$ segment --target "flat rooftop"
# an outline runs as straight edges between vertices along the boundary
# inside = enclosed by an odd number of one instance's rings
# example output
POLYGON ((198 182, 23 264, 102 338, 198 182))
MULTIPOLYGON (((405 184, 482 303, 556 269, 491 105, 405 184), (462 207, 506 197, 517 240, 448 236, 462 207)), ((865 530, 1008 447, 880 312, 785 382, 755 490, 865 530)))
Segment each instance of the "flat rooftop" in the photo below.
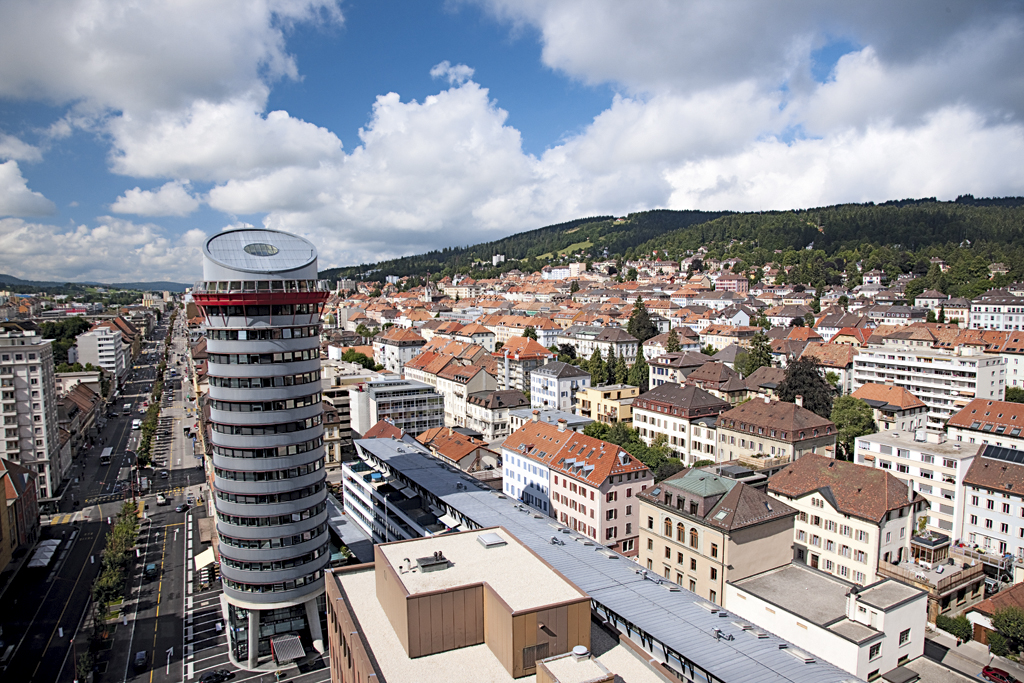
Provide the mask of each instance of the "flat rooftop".
MULTIPOLYGON (((514 679, 499 662, 486 643, 433 654, 413 659, 409 658, 376 596, 375 570, 372 566, 341 573, 329 573, 326 579, 338 581, 362 633, 368 643, 384 680, 391 682, 442 683, 522 682, 529 683, 536 681, 535 675, 514 679)), ((606 668, 616 674, 616 683, 666 683, 652 669, 626 646, 614 641, 598 626, 592 622, 591 644, 592 654, 606 668)))
MULTIPOLYGON (((430 494, 467 528, 502 526, 593 599, 593 612, 618 623, 625 634, 624 620, 633 625, 632 641, 640 643, 639 630, 654 641, 655 650, 665 647, 719 679, 731 683, 759 683, 778 680, 793 683, 847 683, 857 678, 837 667, 819 659, 809 663, 801 662, 778 647, 787 641, 770 634, 767 638, 758 638, 702 607, 707 601, 648 572, 640 574, 638 564, 556 523, 554 519, 534 515, 531 510, 500 492, 489 488, 425 453, 422 446, 409 437, 402 439, 365 439, 354 442, 367 460, 418 489, 430 494), (715 638, 716 631, 734 639, 715 638)), ((681 672, 683 665, 676 654, 671 655, 668 667, 681 672)), ((614 665, 607 668, 629 680, 614 665)))
POLYGON ((939 455, 947 458, 958 459, 976 455, 981 446, 977 444, 969 444, 964 442, 948 441, 941 443, 934 443, 926 441, 916 441, 912 431, 885 431, 860 437, 856 440, 887 445, 897 448, 910 449, 930 454, 939 455))
MULTIPOLYGON (((738 581, 733 584, 751 594, 856 643, 861 643, 879 636, 881 632, 865 624, 846 618, 847 596, 854 584, 796 563, 791 564, 738 581)), ((926 592, 892 580, 884 579, 860 591, 861 602, 885 610, 907 600, 926 596, 926 592)))
POLYGON ((577 600, 587 596, 521 544, 513 535, 502 529, 476 530, 384 544, 378 546, 386 561, 396 569, 399 580, 410 595, 439 591, 486 582, 514 611, 577 600), (449 562, 448 568, 435 571, 423 572, 416 569, 416 558, 430 557, 439 550, 449 562), (498 536, 506 543, 485 548, 478 539, 490 533, 498 536), (412 571, 400 571, 399 566, 405 566, 406 557, 411 561, 412 571))
POLYGON ((846 617, 846 595, 853 585, 831 576, 796 563, 791 563, 780 568, 774 569, 734 582, 734 585, 766 601, 778 606, 819 626, 824 627, 846 617))

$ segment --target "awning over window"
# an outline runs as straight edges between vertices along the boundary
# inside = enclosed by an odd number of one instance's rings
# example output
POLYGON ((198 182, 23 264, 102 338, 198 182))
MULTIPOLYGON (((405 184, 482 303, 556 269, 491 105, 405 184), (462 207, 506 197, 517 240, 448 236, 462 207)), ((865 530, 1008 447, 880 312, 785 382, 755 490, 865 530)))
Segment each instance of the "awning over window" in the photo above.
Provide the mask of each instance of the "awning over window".
POLYGON ((304 658, 305 652, 299 637, 293 634, 285 634, 271 638, 271 649, 275 659, 278 663, 282 663, 304 658))

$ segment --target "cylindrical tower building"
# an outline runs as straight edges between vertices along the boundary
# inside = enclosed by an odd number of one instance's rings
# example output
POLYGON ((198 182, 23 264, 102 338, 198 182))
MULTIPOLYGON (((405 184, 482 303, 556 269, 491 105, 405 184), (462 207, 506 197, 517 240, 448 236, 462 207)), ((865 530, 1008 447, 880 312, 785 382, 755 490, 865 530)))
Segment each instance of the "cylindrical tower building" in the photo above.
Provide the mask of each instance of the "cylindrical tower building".
POLYGON ((324 591, 324 571, 330 560, 326 502, 319 346, 322 307, 329 295, 329 283, 317 280, 317 252, 306 239, 279 231, 249 228, 220 232, 204 243, 204 281, 196 284, 192 296, 206 318, 213 479, 212 496, 216 513, 224 607, 231 660, 241 668, 256 669, 271 656, 272 640, 279 651, 288 634, 298 634, 305 644, 323 652, 320 618, 324 591))

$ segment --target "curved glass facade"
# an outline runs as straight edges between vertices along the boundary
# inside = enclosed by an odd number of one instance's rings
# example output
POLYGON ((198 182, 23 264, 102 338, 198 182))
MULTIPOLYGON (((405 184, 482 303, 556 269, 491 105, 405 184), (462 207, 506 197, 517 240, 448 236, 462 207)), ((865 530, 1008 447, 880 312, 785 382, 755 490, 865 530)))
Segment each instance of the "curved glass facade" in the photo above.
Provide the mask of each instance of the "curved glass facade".
POLYGON ((206 318, 212 455, 212 496, 216 513, 223 591, 234 627, 229 630, 231 652, 237 664, 254 668, 269 652, 274 634, 298 631, 316 644, 321 634, 316 600, 324 591, 323 575, 331 559, 325 527, 327 495, 320 387, 320 314, 329 292, 316 281, 316 251, 302 238, 270 230, 247 229, 221 233, 209 239, 204 250, 204 284, 192 291, 206 318), (307 615, 301 630, 297 616, 307 615), (288 614, 282 622, 274 615, 288 614))

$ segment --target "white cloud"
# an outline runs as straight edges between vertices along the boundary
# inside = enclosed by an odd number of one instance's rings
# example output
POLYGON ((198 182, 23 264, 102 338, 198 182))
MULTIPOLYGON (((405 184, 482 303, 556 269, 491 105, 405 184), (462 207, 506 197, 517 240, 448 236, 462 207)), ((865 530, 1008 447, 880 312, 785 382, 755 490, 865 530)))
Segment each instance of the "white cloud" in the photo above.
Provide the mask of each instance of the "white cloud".
POLYGON ((4 159, 28 161, 39 161, 43 158, 41 151, 38 147, 28 144, 13 136, 5 134, 0 134, 0 159, 4 159))
POLYGON ((0 253, 5 254, 4 271, 19 277, 41 280, 118 282, 167 280, 187 283, 199 278, 201 271, 201 247, 206 235, 201 230, 193 229, 180 236, 167 235, 161 227, 149 223, 141 224, 109 217, 101 217, 97 226, 92 228, 82 225, 64 228, 48 224, 34 223, 15 218, 0 219, 0 253))
POLYGON ((673 208, 731 209, 748 211, 810 207, 839 203, 874 201, 879 199, 932 196, 948 200, 966 192, 982 196, 1018 195, 1024 186, 1024 168, 1018 162, 1024 152, 1024 128, 1019 125, 984 126, 979 114, 964 108, 948 108, 932 116, 922 125, 911 129, 881 122, 862 131, 851 128, 821 139, 800 140, 787 144, 774 139, 755 142, 738 154, 686 162, 667 174, 674 191, 667 205, 673 208))
POLYGON ((452 66, 448 60, 444 60, 430 69, 430 76, 435 79, 442 78, 447 79, 450 85, 459 85, 471 79, 475 72, 473 68, 461 63, 452 66))
POLYGON ((55 205, 40 193, 29 190, 25 179, 22 175, 17 161, 11 160, 0 165, 0 216, 42 216, 49 215, 55 212, 55 205))
POLYGON ((261 114, 267 94, 266 89, 260 88, 226 102, 194 101, 187 109, 171 112, 160 112, 147 117, 123 116, 111 120, 109 125, 114 147, 111 157, 112 170, 117 173, 138 177, 165 177, 220 181, 250 177, 292 166, 314 167, 341 154, 341 140, 324 128, 293 118, 283 111, 273 111, 265 116, 261 114))
POLYGON ((176 2, 135 2, 131 0, 36 0, 0 3, 0 95, 61 103, 76 102, 82 110, 119 110, 135 112, 186 107, 195 99, 217 100, 230 98, 264 81, 298 77, 294 58, 286 52, 284 29, 297 22, 341 23, 342 18, 338 0, 183 0, 176 2))
POLYGON ((190 184, 186 181, 170 181, 154 191, 149 190, 143 191, 139 187, 126 191, 124 195, 118 198, 110 208, 114 213, 126 213, 147 216, 186 216, 198 208, 200 204, 199 198, 189 192, 190 184))

